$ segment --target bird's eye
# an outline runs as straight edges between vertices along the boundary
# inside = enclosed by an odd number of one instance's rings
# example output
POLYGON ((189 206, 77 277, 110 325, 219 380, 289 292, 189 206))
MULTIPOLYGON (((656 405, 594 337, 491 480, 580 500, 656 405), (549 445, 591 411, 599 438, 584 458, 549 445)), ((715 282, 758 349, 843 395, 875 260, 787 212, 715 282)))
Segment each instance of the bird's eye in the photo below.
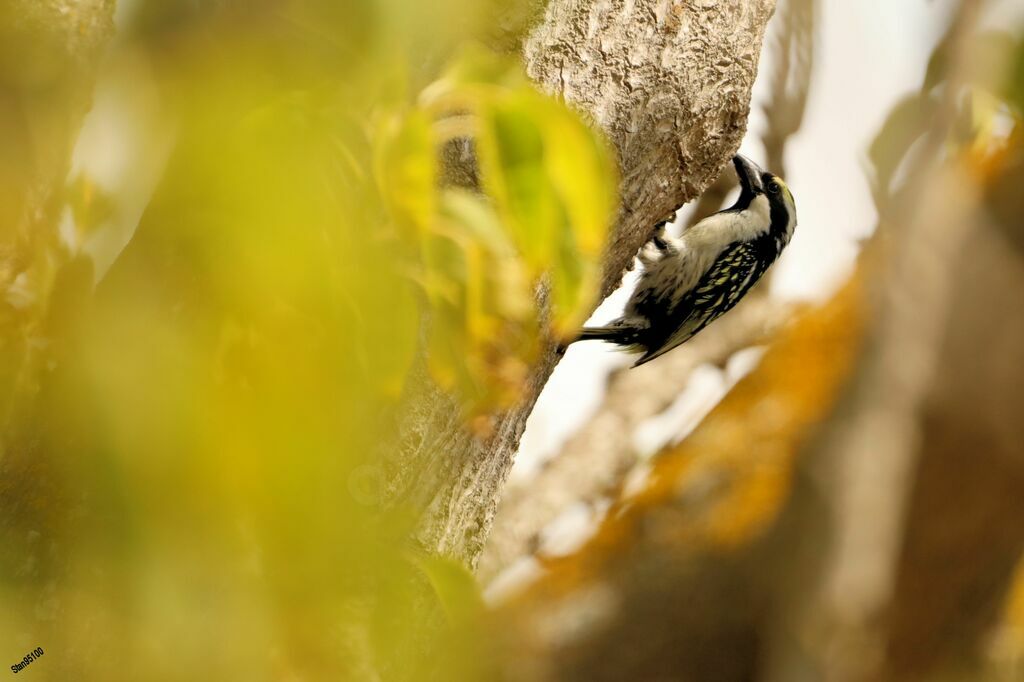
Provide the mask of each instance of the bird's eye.
POLYGON ((778 194, 780 190, 780 187, 778 183, 773 181, 768 184, 768 190, 773 194, 778 194))

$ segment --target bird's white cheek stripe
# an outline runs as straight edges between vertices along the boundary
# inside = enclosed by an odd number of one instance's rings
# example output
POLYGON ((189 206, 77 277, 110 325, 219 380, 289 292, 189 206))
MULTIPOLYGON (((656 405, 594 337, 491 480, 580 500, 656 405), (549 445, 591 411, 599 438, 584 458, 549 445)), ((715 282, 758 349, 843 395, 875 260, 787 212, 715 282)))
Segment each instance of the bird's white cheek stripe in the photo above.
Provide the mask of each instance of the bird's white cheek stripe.
POLYGON ((771 211, 770 204, 766 196, 762 195, 758 196, 754 199, 746 210, 742 212, 744 232, 742 237, 746 239, 751 239, 763 233, 769 229, 771 220, 771 211))

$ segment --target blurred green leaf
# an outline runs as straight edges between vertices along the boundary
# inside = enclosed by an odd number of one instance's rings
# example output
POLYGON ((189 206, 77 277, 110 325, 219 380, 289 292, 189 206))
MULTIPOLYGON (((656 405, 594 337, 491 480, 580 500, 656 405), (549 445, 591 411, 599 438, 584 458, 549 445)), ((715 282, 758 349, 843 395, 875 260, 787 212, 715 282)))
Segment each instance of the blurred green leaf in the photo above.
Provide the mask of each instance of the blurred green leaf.
POLYGON ((880 130, 869 147, 869 159, 872 165, 872 190, 876 206, 881 207, 887 202, 893 191, 892 183, 897 170, 914 143, 922 136, 926 129, 924 124, 934 110, 935 104, 928 95, 912 94, 906 96, 895 105, 880 130))
POLYGON ((552 319, 556 334, 568 335, 585 317, 596 293, 597 269, 604 240, 615 209, 615 176, 610 155, 602 140, 570 110, 529 88, 492 100, 483 108, 478 145, 484 184, 520 248, 535 280, 550 272, 554 307, 552 319))
MULTIPOLYGON (((7 305, 0 307, 0 359, 3 485, 0 642, 31 639, 63 654, 37 671, 55 680, 188 679, 197 669, 210 679, 424 679, 422 641, 429 640, 457 673, 439 679, 477 679, 477 652, 421 611, 432 589, 453 623, 463 624, 480 609, 479 593, 465 569, 431 558, 411 567, 402 550, 419 527, 421 509, 390 499, 401 457, 382 450, 394 440, 396 414, 416 348, 425 336, 430 369, 460 400, 475 425, 520 397, 542 340, 536 296, 542 283, 551 282, 557 322, 586 314, 615 197, 611 158, 600 138, 565 106, 535 91, 512 58, 471 50, 444 75, 437 66, 458 45, 479 37, 474 21, 498 5, 449 0, 408 12, 401 2, 214 3, 190 9, 143 0, 108 59, 153 79, 171 147, 159 184, 135 198, 144 217, 94 291, 89 263, 62 264, 55 240, 29 235, 23 257, 0 272, 7 305), (482 192, 441 187, 439 147, 457 136, 481 148, 482 192)), ((81 225, 103 234, 112 204, 80 177, 63 197, 81 225)), ((23 125, 19 115, 1 116, 21 177, 23 125)), ((20 185, 8 182, 2 213, 17 218, 25 211, 20 185)))
POLYGON ((441 385, 456 389, 471 414, 508 404, 516 398, 538 348, 539 327, 533 298, 542 281, 550 283, 554 333, 567 336, 581 323, 595 297, 604 238, 615 211, 617 185, 611 155, 600 136, 564 105, 538 92, 511 60, 471 47, 417 98, 421 108, 391 122, 377 157, 377 181, 396 221, 420 225, 419 246, 423 259, 406 264, 432 305, 429 363, 441 385), (474 194, 437 187, 436 150, 430 148, 454 137, 470 137, 476 152, 483 193, 474 194))
POLYGON ((492 197, 508 229, 531 269, 537 270, 552 262, 551 254, 557 243, 554 228, 559 219, 559 208, 554 188, 545 175, 544 158, 546 152, 539 113, 532 110, 531 93, 518 91, 482 106, 478 149, 485 188, 492 197))
POLYGON ((1024 40, 1019 41, 1016 49, 1013 55, 1010 67, 1010 77, 1008 81, 1008 98, 1015 107, 1016 111, 1018 117, 1024 117, 1024 40))
MULTIPOLYGON (((963 75, 967 83, 984 89, 993 94, 1004 93, 1008 75, 1006 67, 1009 57, 1017 51, 1018 42, 1010 33, 1000 30, 981 31, 971 37, 965 52, 971 56, 966 62, 967 71, 963 75)), ((950 35, 946 35, 937 45, 929 60, 922 86, 922 92, 927 93, 946 81, 949 76, 950 51, 952 47, 950 35)))
POLYGON ((431 306, 430 365, 441 384, 456 391, 472 413, 514 400, 521 389, 527 365, 535 355, 538 345, 538 330, 531 285, 512 242, 504 231, 492 207, 484 198, 465 191, 447 190, 442 194, 442 209, 435 230, 424 242, 425 269, 421 280, 431 306))
POLYGON ((450 558, 422 553, 409 553, 409 560, 422 572, 429 582, 450 622, 454 625, 465 625, 478 619, 484 611, 484 604, 478 584, 473 574, 460 563, 450 558))
POLYGON ((395 214, 395 222, 404 229, 403 238, 412 239, 429 229, 436 210, 436 143, 429 118, 423 111, 414 111, 405 116, 392 116, 384 123, 382 132, 375 145, 376 151, 375 167, 379 186, 387 204, 395 214))
POLYGON ((92 233, 106 221, 112 218, 115 212, 115 206, 111 196, 85 174, 78 174, 66 189, 67 195, 66 200, 71 209, 74 220, 74 225, 80 238, 84 238, 92 233))

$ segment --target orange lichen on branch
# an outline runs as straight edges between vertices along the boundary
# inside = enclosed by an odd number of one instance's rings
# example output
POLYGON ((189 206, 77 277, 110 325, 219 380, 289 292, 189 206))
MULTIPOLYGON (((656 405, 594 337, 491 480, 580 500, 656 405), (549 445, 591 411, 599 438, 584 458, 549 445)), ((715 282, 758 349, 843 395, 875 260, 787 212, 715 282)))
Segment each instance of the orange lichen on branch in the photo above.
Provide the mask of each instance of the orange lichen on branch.
POLYGON ((772 346, 757 369, 742 381, 703 422, 694 434, 658 457, 649 485, 632 500, 638 513, 680 500, 684 511, 691 509, 697 514, 684 513, 682 525, 674 531, 678 540, 731 548, 749 541, 771 523, 789 491, 793 463, 814 427, 827 416, 848 378, 859 347, 862 320, 860 285, 855 278, 827 305, 804 315, 772 346))

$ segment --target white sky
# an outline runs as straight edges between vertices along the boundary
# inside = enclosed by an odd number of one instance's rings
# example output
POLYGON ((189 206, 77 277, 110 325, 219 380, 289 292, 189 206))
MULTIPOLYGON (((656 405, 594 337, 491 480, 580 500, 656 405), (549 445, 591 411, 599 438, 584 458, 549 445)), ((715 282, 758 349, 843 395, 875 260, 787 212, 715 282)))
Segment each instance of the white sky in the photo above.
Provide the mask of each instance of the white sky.
MULTIPOLYGON (((857 251, 857 241, 871 233, 877 218, 864 172, 865 151, 897 99, 920 85, 932 47, 941 35, 948 13, 948 2, 873 0, 835 0, 819 3, 818 39, 809 102, 802 128, 787 149, 788 182, 797 200, 799 224, 792 243, 774 270, 773 292, 782 296, 821 300, 848 275, 857 251)), ((743 147, 755 159, 763 155, 758 135, 764 126, 762 112, 756 106, 743 147)), ((755 101, 763 101, 762 87, 755 87, 755 101)), ((770 53, 765 53, 765 64, 770 67, 770 53)))

